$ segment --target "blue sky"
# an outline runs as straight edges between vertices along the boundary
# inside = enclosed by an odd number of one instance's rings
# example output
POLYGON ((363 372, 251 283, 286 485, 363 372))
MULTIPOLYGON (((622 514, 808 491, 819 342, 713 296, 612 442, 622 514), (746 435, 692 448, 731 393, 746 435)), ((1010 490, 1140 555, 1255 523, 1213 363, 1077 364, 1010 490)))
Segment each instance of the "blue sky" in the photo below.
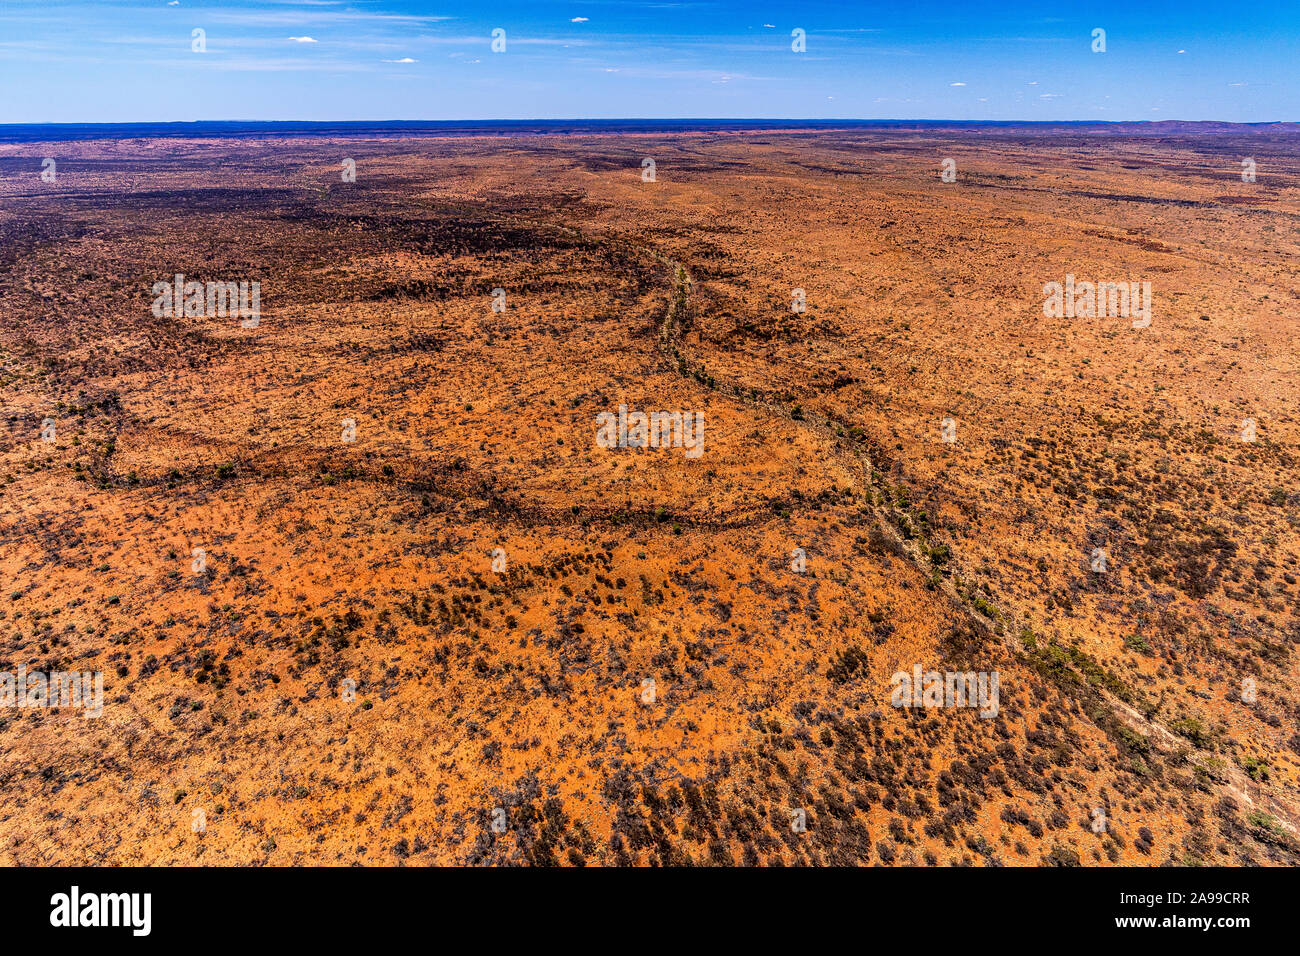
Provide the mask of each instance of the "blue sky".
POLYGON ((0 0, 0 123, 272 119, 321 120, 680 117, 1148 120, 1205 119, 1236 121, 1300 120, 1300 4, 1293 0, 1134 0, 1085 4, 914 0, 905 3, 667 2, 463 0, 0 0), (1106 30, 1106 53, 1091 51, 1093 28, 1106 30), (505 53, 491 52, 492 29, 505 29, 505 53), (806 53, 793 53, 791 32, 806 32, 806 53), (192 30, 205 32, 206 52, 192 52, 192 30))

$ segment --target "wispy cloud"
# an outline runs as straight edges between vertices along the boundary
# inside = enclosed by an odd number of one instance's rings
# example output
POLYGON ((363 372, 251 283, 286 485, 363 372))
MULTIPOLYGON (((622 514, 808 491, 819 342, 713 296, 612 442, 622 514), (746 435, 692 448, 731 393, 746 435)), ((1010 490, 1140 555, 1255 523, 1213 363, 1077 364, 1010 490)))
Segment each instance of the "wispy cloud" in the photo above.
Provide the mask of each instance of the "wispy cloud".
POLYGON ((333 24, 353 26, 406 26, 444 22, 453 19, 451 16, 368 12, 349 10, 326 10, 313 8, 296 10, 231 11, 226 9, 203 11, 203 18, 212 22, 234 26, 263 27, 333 24))

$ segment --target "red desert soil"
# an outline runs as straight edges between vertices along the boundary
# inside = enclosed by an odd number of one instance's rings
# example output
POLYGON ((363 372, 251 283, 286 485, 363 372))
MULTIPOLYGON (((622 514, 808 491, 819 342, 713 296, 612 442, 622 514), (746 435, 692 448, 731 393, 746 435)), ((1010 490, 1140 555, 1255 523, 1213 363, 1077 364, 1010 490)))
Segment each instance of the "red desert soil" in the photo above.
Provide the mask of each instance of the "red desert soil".
POLYGON ((1300 143, 1297 133, 1024 129, 132 141, 0 145, 0 671, 102 671, 103 716, 68 708, 0 708, 0 864, 305 864, 1294 864, 1300 860, 1300 720, 1297 645, 1300 143), (1069 275, 1092 282, 1151 282, 1153 319, 1044 317, 1044 286, 1069 275), (261 319, 154 315, 152 286, 177 274, 197 282, 260 282, 261 319), (998 674, 997 715, 969 707, 893 707, 891 676, 921 670, 998 674), (620 408, 703 415, 701 449, 601 447, 596 417, 620 408), (57 182, 40 181, 42 157, 58 156, 57 182), (1241 157, 1257 160, 1258 182, 1240 182, 1241 157), (940 181, 941 159, 955 159, 957 182, 940 181))

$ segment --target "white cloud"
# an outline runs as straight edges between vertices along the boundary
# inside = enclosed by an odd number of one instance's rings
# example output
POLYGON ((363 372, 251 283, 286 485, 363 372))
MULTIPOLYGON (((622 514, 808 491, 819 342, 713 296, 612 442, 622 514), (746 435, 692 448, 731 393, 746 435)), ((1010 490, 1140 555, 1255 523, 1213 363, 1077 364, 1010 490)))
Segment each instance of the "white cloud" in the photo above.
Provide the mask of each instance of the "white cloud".
POLYGON ((582 23, 589 22, 589 18, 580 16, 578 17, 571 18, 570 22, 575 23, 582 23))
POLYGON ((955 87, 962 87, 966 86, 966 82, 954 82, 949 85, 955 87))
POLYGON ((318 41, 309 36, 295 37, 297 36, 291 36, 287 39, 300 43, 317 43, 318 41))
POLYGON ((431 24, 452 18, 446 16, 403 14, 385 14, 344 10, 327 10, 313 5, 310 9, 271 9, 259 11, 245 10, 213 10, 205 13, 206 17, 216 22, 253 27, 296 26, 319 26, 323 23, 377 27, 411 28, 425 24, 431 24))
POLYGON ((1185 49, 1181 49, 1176 52, 1179 54, 1185 54, 1186 50, 1185 49))
POLYGON ((386 59, 382 61, 388 63, 406 64, 418 62, 417 60, 409 57, 405 57, 400 59, 386 59))

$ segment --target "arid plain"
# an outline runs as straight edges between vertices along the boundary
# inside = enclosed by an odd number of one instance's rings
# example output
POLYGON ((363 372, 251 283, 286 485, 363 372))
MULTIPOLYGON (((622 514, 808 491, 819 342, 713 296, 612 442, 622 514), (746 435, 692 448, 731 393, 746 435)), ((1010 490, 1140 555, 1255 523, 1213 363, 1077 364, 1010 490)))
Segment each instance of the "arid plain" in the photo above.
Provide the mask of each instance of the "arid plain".
POLYGON ((0 145, 0 670, 103 672, 103 715, 64 706, 0 709, 0 863, 1181 865, 1300 863, 1299 619, 1300 130, 1165 126, 706 131, 368 138, 150 139, 0 145), (1119 316, 1047 317, 1044 286, 1065 280, 1151 283, 1150 323, 1119 316), (699 447, 603 447, 596 421, 620 407, 703 416, 699 447), (922 671, 997 674, 998 708, 894 706, 892 676, 922 671), (154 285, 185 281, 260 283, 260 318, 157 313, 154 285))

